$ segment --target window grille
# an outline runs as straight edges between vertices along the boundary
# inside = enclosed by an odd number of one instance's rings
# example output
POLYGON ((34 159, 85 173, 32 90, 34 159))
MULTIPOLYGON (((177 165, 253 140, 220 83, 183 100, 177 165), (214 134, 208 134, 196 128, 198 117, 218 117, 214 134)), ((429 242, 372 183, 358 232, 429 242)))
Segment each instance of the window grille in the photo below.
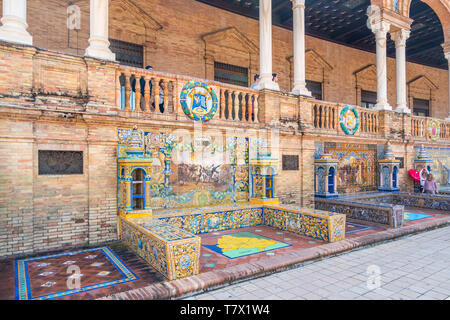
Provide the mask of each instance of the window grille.
POLYGON ((361 106, 365 108, 372 109, 376 105, 377 101, 377 93, 375 92, 363 90, 361 92, 361 106))
POLYGON ((306 87, 311 93, 313 97, 319 100, 323 100, 322 87, 322 83, 308 80, 306 80, 306 87))
POLYGON ((247 87, 248 85, 248 68, 241 67, 223 63, 215 62, 214 65, 214 80, 225 83, 236 85, 247 87))
POLYGON ((414 98, 413 101, 413 114, 417 116, 424 116, 428 117, 430 115, 429 108, 429 100, 419 99, 414 98))
POLYGON ((144 61, 143 54, 144 50, 142 45, 135 44, 113 39, 109 39, 110 43, 110 48, 112 52, 116 54, 116 61, 123 65, 135 67, 139 68, 143 68, 144 61))

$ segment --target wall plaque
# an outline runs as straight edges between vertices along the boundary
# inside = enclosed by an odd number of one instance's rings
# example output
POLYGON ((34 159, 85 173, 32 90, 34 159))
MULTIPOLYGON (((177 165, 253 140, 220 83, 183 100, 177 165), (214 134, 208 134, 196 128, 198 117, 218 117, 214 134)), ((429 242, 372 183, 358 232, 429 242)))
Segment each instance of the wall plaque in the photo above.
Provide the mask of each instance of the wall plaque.
POLYGON ((65 151, 43 150, 38 150, 38 165, 39 175, 55 175, 78 174, 83 174, 83 151, 65 151))

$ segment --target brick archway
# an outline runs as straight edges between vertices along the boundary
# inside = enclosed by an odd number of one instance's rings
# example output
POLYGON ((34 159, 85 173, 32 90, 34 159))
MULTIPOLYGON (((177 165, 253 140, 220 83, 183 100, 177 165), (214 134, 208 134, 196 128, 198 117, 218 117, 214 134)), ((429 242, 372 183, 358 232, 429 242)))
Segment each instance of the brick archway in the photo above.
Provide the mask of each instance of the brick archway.
MULTIPOLYGON (((443 0, 419 0, 426 4, 435 12, 439 19, 443 28, 445 42, 448 43, 450 42, 450 2, 443 0)), ((410 9, 412 0, 397 0, 397 2, 394 0, 371 0, 371 4, 383 8, 393 11, 397 12, 405 17, 409 17, 410 13, 410 9)))
MULTIPOLYGON (((443 28, 445 44, 450 42, 450 3, 445 3, 445 0, 420 0, 429 6, 436 14, 440 20, 441 24, 443 28)), ((408 9, 412 0, 407 0, 408 3, 409 1, 408 9)))

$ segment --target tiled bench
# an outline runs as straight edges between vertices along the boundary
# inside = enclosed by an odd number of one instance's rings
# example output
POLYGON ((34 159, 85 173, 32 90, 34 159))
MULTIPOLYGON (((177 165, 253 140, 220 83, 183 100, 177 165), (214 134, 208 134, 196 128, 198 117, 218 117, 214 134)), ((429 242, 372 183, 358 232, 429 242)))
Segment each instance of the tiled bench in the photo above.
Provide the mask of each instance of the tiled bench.
POLYGON ((170 280, 182 278, 198 274, 201 238, 196 234, 200 234, 260 225, 266 225, 291 232, 330 242, 339 241, 345 239, 345 215, 310 209, 301 209, 297 210, 276 205, 268 206, 249 204, 231 205, 227 208, 191 209, 170 214, 162 214, 151 217, 131 218, 119 217, 119 231, 120 239, 138 255, 170 280))
POLYGON ((120 239, 142 258, 157 270, 170 280, 182 278, 198 274, 199 267, 200 247, 200 237, 194 235, 186 231, 159 220, 151 217, 144 218, 126 219, 119 216, 119 231, 120 239))
POLYGON ((366 200, 361 200, 356 198, 340 199, 332 199, 315 198, 315 208, 332 212, 341 213, 345 214, 349 218, 387 225, 393 228, 397 228, 403 226, 404 216, 404 206, 384 203, 380 202, 376 203, 372 203, 366 200))
POLYGON ((295 233, 330 242, 335 242, 345 239, 346 216, 343 214, 305 208, 295 209, 279 206, 264 206, 264 224, 273 227, 295 233))
POLYGON ((298 209, 294 209, 276 205, 269 205, 265 206, 257 205, 242 205, 240 206, 232 206, 227 210, 199 210, 186 214, 180 214, 160 215, 158 219, 194 234, 199 234, 260 225, 266 225, 277 228, 281 230, 285 230, 330 242, 334 242, 344 239, 345 235, 345 215, 305 208, 298 209))

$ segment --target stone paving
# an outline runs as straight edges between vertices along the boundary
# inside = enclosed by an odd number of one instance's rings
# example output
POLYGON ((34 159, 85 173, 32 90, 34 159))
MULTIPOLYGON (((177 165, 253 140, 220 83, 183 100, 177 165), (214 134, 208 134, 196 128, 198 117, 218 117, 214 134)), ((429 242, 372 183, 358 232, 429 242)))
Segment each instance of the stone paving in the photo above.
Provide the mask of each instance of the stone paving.
POLYGON ((353 251, 336 256, 309 263, 294 269, 239 283, 217 290, 185 298, 191 300, 258 300, 262 299, 273 300, 287 299, 292 300, 343 299, 383 300, 387 299, 402 300, 450 300, 450 227, 444 227, 382 244, 353 251))

